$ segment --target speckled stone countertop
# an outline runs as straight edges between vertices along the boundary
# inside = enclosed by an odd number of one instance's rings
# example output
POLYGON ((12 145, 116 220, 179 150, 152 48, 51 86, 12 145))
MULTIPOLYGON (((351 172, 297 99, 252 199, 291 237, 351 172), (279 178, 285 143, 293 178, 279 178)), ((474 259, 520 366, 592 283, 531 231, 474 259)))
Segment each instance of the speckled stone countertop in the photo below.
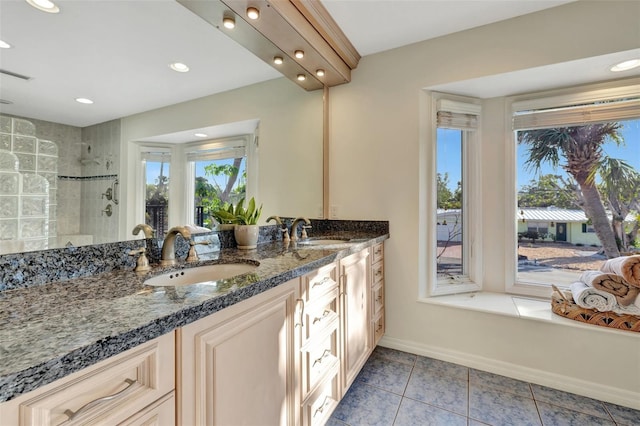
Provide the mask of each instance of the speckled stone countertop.
POLYGON ((323 246, 308 247, 292 244, 286 245, 281 241, 260 244, 256 250, 240 250, 228 248, 203 256, 198 264, 183 264, 173 268, 156 267, 146 273, 136 273, 131 270, 118 270, 85 277, 0 292, 0 402, 8 400, 190 323, 355 252, 387 239, 389 234, 355 233, 341 233, 340 237, 353 239, 353 241, 323 246), (150 287, 143 284, 146 279, 171 269, 214 263, 238 262, 259 262, 259 266, 252 272, 230 279, 217 281, 215 285, 201 284, 178 287, 150 287))

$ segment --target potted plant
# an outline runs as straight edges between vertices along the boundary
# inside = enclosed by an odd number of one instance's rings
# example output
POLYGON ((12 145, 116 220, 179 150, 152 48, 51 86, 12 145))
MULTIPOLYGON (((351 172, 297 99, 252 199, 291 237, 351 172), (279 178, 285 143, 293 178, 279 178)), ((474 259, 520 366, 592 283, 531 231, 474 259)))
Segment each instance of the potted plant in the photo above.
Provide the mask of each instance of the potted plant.
POLYGON ((213 210, 211 214, 212 216, 218 224, 216 227, 217 230, 231 230, 235 228, 237 221, 235 214, 235 210, 233 204, 225 204, 225 205, 214 210, 213 210))
POLYGON ((237 245, 239 249, 253 249, 257 247, 257 243, 259 232, 259 227, 257 224, 261 214, 262 209, 262 205, 257 208, 253 196, 249 201, 246 208, 244 206, 244 198, 234 207, 232 204, 225 209, 216 210, 213 214, 216 219, 221 223, 228 224, 235 224, 234 233, 237 245))

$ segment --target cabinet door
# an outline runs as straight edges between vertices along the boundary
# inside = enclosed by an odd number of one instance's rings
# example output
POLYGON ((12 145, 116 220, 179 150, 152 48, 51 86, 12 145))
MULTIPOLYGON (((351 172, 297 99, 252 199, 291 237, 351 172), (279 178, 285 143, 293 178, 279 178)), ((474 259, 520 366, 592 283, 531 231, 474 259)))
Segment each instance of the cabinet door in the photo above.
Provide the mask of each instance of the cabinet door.
POLYGON ((343 382, 345 391, 351 384, 366 361, 371 351, 369 300, 370 285, 369 280, 369 250, 364 250, 340 260, 340 287, 343 309, 342 325, 343 343, 343 382))
POLYGON ((294 425, 300 410, 296 406, 298 388, 296 378, 297 362, 294 351, 294 320, 303 314, 297 311, 299 279, 295 279, 186 326, 178 331, 180 350, 178 404, 178 417, 183 425, 294 425))

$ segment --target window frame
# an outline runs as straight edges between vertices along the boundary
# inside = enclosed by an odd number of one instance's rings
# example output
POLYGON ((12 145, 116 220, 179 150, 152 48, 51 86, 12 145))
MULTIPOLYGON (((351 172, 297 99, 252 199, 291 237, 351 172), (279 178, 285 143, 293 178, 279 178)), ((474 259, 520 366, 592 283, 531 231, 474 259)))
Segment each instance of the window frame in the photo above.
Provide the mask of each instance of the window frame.
POLYGON ((146 167, 143 152, 156 150, 169 153, 171 176, 169 183, 169 203, 168 207, 171 214, 169 218, 169 228, 179 225, 193 223, 195 206, 194 201, 195 169, 193 162, 187 161, 188 153, 199 146, 205 147, 220 142, 225 143, 240 139, 245 140, 247 177, 247 189, 246 196, 249 200, 252 197, 258 198, 258 127, 254 133, 237 135, 188 143, 134 142, 136 158, 134 170, 136 180, 135 191, 130 202, 135 206, 133 215, 134 223, 144 223, 145 213, 146 185, 146 167))
POLYGON ((419 205, 423 206, 419 212, 419 244, 418 251, 420 260, 418 273, 419 285, 419 299, 443 295, 478 291, 482 290, 482 268, 481 235, 482 213, 480 187, 481 177, 480 168, 481 118, 481 101, 478 99, 424 90, 421 95, 421 122, 419 138, 420 143, 419 168, 419 205), (438 279, 436 262, 437 252, 437 166, 436 162, 437 136, 437 120, 438 102, 442 101, 469 105, 478 112, 477 129, 473 131, 462 129, 462 170, 463 200, 462 204, 463 238, 463 261, 467 274, 453 279, 438 279))
POLYGON ((239 153, 238 143, 242 144, 244 148, 245 167, 247 172, 246 190, 245 199, 257 198, 257 137, 253 134, 243 134, 228 137, 211 139, 185 144, 185 182, 184 186, 185 190, 185 216, 193 219, 195 216, 195 201, 194 197, 195 189, 195 162, 207 160, 204 157, 210 156, 210 159, 220 160, 224 159, 237 158, 230 153, 239 153), (220 155, 228 150, 230 156, 220 155), (212 151, 219 151, 214 154, 206 154, 212 151))
POLYGON ((505 152, 506 156, 505 179, 505 218, 511 219, 512 226, 508 226, 505 235, 505 281, 504 292, 511 294, 538 297, 549 298, 553 290, 550 284, 537 283, 518 281, 517 254, 518 249, 517 230, 518 209, 517 204, 517 131, 513 127, 513 118, 517 111, 536 110, 548 108, 559 108, 615 100, 630 97, 637 97, 640 93, 640 79, 632 79, 580 86, 505 98, 505 152))

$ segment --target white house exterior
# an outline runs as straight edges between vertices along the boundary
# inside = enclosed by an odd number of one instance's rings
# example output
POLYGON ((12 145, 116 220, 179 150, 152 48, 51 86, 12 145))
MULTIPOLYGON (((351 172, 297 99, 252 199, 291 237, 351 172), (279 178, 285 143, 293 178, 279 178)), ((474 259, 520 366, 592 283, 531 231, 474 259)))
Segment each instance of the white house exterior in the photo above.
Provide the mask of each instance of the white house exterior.
MULTIPOLYGON (((568 242, 573 244, 594 245, 599 246, 601 245, 595 233, 593 226, 589 224, 589 220, 582 210, 577 210, 564 209, 553 207, 545 208, 519 208, 517 215, 518 221, 518 234, 524 233, 528 231, 537 231, 541 236, 546 234, 546 240, 552 240, 562 242, 568 242)), ((629 223, 635 220, 631 213, 624 221, 629 223)))

